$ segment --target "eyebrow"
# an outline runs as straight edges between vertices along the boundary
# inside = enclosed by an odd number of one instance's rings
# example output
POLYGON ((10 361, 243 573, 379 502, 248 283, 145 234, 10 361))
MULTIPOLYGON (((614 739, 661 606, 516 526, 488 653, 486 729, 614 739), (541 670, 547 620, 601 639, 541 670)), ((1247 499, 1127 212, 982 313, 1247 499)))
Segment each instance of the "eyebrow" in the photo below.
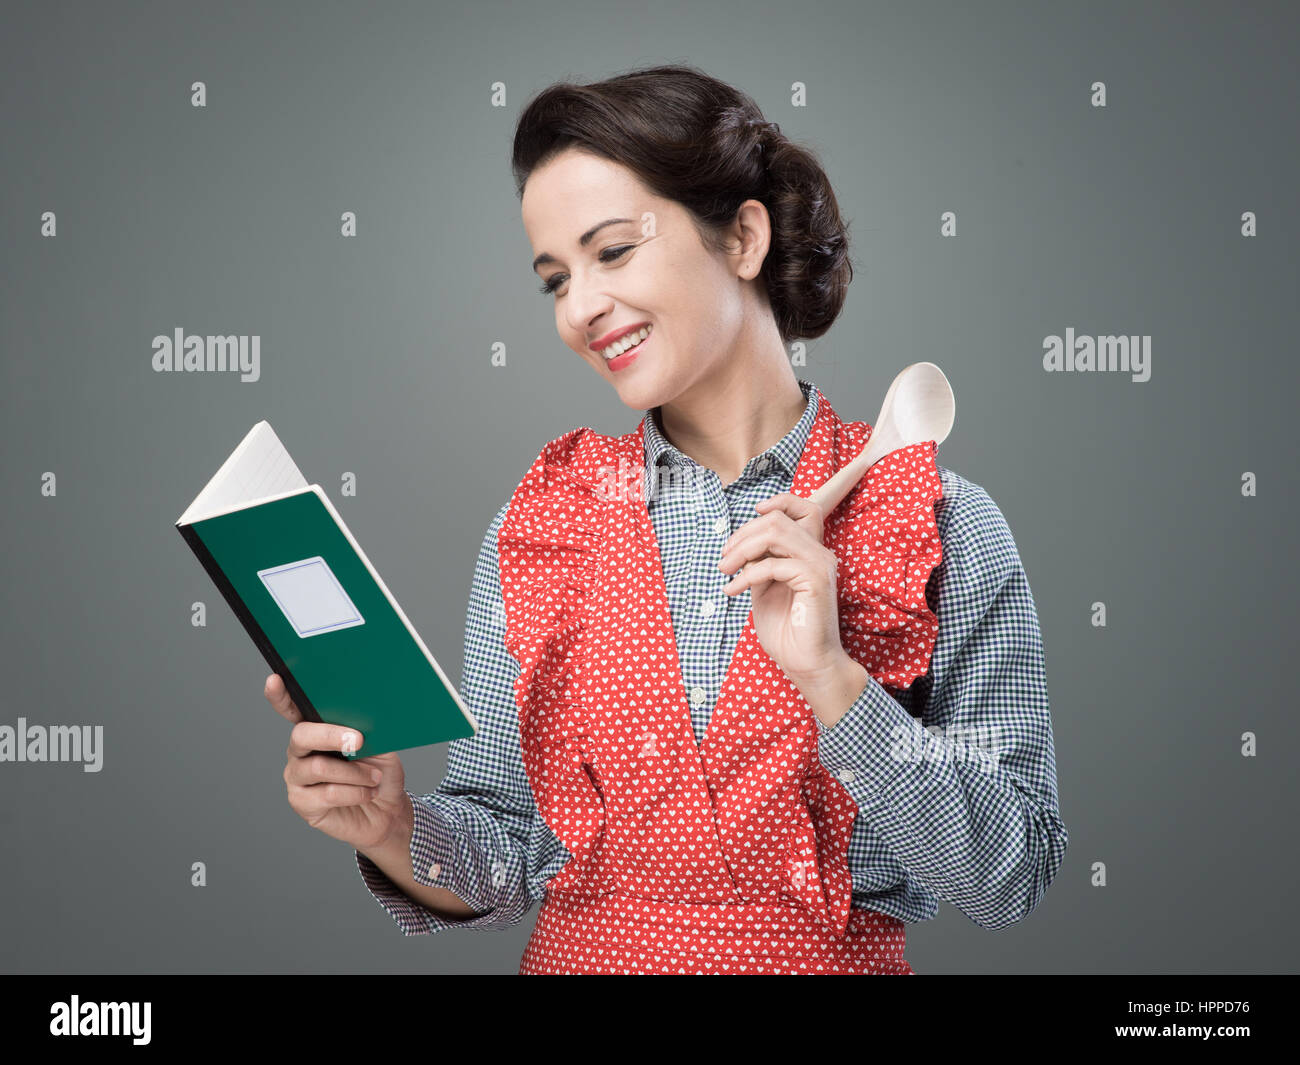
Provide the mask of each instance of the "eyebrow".
MULTIPOLYGON (((636 220, 625 218, 612 218, 603 221, 592 227, 580 236, 579 245, 585 248, 600 230, 611 225, 633 222, 636 220)), ((542 253, 536 257, 532 264, 534 272, 541 265, 557 261, 555 257, 548 253, 542 253)))

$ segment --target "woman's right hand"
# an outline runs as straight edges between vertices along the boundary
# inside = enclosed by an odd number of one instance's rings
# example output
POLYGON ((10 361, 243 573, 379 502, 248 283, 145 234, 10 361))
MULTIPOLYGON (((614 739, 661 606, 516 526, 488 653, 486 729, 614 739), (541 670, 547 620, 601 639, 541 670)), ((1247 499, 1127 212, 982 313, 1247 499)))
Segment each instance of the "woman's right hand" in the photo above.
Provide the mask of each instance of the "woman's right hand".
POLYGON ((412 814, 404 783, 404 770, 396 753, 390 753, 344 760, 319 752, 357 750, 364 739, 356 730, 343 726, 305 721, 286 689, 280 676, 273 673, 267 678, 264 694, 275 710, 295 725, 290 734, 284 778, 290 807, 311 826, 360 850, 377 847, 404 829, 412 814), (355 738, 349 748, 344 746, 348 736, 355 738))

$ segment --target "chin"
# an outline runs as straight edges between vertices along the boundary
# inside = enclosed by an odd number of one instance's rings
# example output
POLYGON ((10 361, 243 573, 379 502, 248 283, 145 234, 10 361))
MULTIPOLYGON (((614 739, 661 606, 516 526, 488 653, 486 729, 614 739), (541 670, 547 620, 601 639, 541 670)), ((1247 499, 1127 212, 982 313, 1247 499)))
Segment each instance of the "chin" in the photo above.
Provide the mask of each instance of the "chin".
POLYGON ((625 406, 636 411, 645 411, 668 402, 681 391, 680 387, 673 387, 673 373, 665 370, 657 360, 658 352, 647 352, 653 360, 643 365, 635 364, 617 372, 610 371, 607 366, 600 368, 601 376, 609 383, 625 406))
POLYGON ((623 379, 621 375, 615 375, 611 382, 621 401, 632 410, 643 411, 659 406, 669 398, 670 392, 654 375, 645 375, 644 379, 637 380, 623 379))

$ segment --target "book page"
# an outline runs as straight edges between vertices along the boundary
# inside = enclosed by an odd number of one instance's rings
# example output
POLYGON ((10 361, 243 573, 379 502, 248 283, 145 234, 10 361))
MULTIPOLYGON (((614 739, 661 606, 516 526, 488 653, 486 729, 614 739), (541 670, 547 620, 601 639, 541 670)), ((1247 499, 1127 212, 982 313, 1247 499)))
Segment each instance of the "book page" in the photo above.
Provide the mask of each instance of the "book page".
POLYGON ((261 499, 308 487, 306 480, 266 420, 262 420, 253 427, 183 514, 177 524, 196 521, 213 513, 233 509, 261 499))

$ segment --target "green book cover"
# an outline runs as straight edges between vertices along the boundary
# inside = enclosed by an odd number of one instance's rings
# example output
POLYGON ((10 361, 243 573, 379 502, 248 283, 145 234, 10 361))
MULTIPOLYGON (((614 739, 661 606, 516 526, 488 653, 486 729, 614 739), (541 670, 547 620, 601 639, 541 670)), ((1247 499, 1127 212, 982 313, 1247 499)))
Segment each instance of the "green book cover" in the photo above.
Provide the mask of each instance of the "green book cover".
POLYGON ((364 738, 362 749, 345 757, 366 757, 475 735, 475 719, 319 485, 308 485, 268 423, 257 423, 176 524, 179 531, 306 718, 356 728, 364 738))

